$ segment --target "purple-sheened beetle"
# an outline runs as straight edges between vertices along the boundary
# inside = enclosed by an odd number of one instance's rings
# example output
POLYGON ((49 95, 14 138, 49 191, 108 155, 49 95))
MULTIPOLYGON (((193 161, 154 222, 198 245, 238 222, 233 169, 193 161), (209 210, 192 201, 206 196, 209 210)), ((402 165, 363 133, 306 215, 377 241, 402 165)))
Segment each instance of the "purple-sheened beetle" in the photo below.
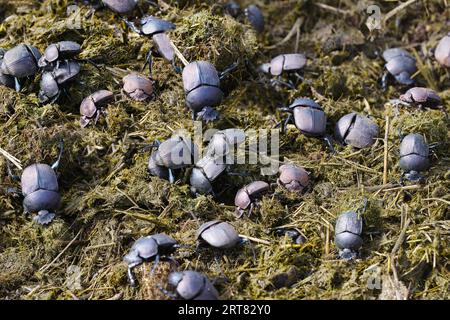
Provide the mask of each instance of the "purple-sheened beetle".
POLYGON ((323 139, 331 150, 334 151, 330 138, 326 134, 327 117, 322 107, 313 100, 308 98, 297 98, 289 107, 280 109, 290 115, 281 123, 283 132, 286 131, 287 124, 294 123, 298 130, 307 136, 309 136, 323 139))
POLYGON ((339 250, 339 255, 342 259, 347 260, 351 260, 356 258, 358 250, 362 246, 363 242, 362 236, 363 227, 363 223, 362 219, 358 213, 354 211, 347 211, 339 216, 336 222, 335 231, 335 243, 339 250))
POLYGON ((416 59, 410 54, 405 50, 401 48, 392 48, 384 51, 383 53, 383 57, 386 62, 385 68, 386 70, 382 78, 382 87, 385 89, 387 86, 389 79, 389 77, 393 77, 397 82, 403 85, 410 85, 414 83, 414 81, 411 77, 417 70, 416 63, 416 59))
POLYGON ((105 105, 109 102, 114 98, 114 94, 110 91, 106 90, 99 90, 88 96, 88 97, 84 98, 80 105, 80 112, 81 116, 80 120, 80 124, 83 128, 93 121, 95 125, 104 109, 100 108, 105 105))
POLYGON ((242 217, 246 210, 249 209, 248 215, 250 216, 255 204, 256 199, 264 193, 268 191, 270 188, 269 184, 263 181, 255 181, 239 189, 235 197, 236 213, 238 218, 242 217))
POLYGON ((71 60, 65 60, 56 67, 51 71, 47 71, 42 74, 42 78, 40 84, 40 90, 38 95, 40 103, 44 104, 56 102, 60 96, 61 92, 65 92, 68 97, 69 95, 66 89, 66 84, 73 80, 80 72, 81 70, 80 64, 78 62, 71 60))
POLYGON ((155 96, 153 85, 153 81, 146 77, 135 73, 131 73, 123 78, 123 92, 128 96, 133 99, 137 101, 144 101, 155 96))
POLYGON ((34 75, 38 70, 38 61, 41 57, 41 55, 37 48, 29 45, 24 44, 20 44, 15 47, 9 50, 4 54, 3 61, 0 68, 2 73, 18 78, 22 78, 34 75))
POLYGON ((264 17, 260 8, 254 4, 250 5, 243 10, 239 4, 234 1, 229 1, 224 7, 226 12, 234 18, 239 21, 244 22, 244 16, 254 29, 259 33, 264 33, 265 23, 264 17))
POLYGON ((48 71, 52 69, 56 66, 58 61, 63 60, 74 57, 76 55, 81 52, 81 47, 78 43, 71 41, 61 41, 56 43, 50 44, 45 50, 38 62, 38 66, 48 71))
POLYGON ((369 147, 374 144, 379 134, 379 127, 373 121, 366 117, 359 114, 353 112, 346 115, 340 118, 336 124, 335 129, 335 137, 340 143, 344 143, 352 146, 359 149, 369 147))
POLYGON ((395 99, 390 101, 395 105, 401 104, 408 106, 413 106, 417 107, 422 110, 426 108, 442 110, 447 117, 447 112, 443 104, 440 96, 433 90, 428 88, 420 87, 413 87, 400 96, 399 100, 395 99))
POLYGON ((299 192, 303 191, 303 189, 307 187, 309 183, 309 175, 307 171, 301 167, 293 164, 285 164, 279 167, 279 178, 277 179, 277 183, 285 188, 291 192, 299 192))
POLYGON ((295 88, 295 83, 299 80, 303 80, 303 78, 299 73, 301 69, 305 67, 307 60, 304 54, 295 53, 293 54, 283 54, 279 55, 272 59, 270 63, 265 63, 259 66, 259 71, 277 77, 270 80, 271 84, 274 85, 280 84, 292 89, 295 88), (282 75, 287 74, 287 82, 283 80, 282 75))
MULTIPOLYGON (((3 73, 0 68, 0 85, 2 85, 10 88, 13 89, 15 88, 15 79, 14 77, 10 75, 4 74, 3 73)), ((1 66, 3 61, 3 57, 7 50, 0 48, 0 66, 1 66)))
POLYGON ((426 142, 423 136, 419 134, 409 134, 402 138, 400 149, 400 160, 399 164, 404 173, 402 174, 401 181, 402 184, 404 179, 409 181, 420 182, 425 179, 419 173, 428 169, 430 164, 429 161, 429 146, 426 142))
POLYGON ((188 271, 177 272, 173 272, 169 274, 168 279, 168 283, 175 288, 175 293, 170 292, 159 286, 159 289, 166 295, 173 299, 194 300, 219 300, 219 294, 213 285, 207 277, 201 273, 195 271, 187 270, 188 271))
POLYGON ((449 33, 441 39, 436 48, 434 54, 437 61, 443 66, 447 68, 450 68, 450 33, 449 33))
POLYGON ((23 198, 23 205, 25 213, 38 213, 33 219, 36 223, 43 225, 49 224, 55 218, 55 212, 59 207, 61 198, 59 192, 59 187, 55 170, 58 168, 63 151, 63 141, 60 142, 60 152, 57 161, 50 166, 46 164, 37 163, 29 166, 24 169, 20 178, 12 174, 8 165, 8 172, 13 180, 20 181, 21 185, 21 191, 23 198))
POLYGON ((222 249, 226 249, 231 248, 235 246, 242 241, 241 239, 233 226, 226 222, 218 220, 214 220, 205 223, 201 225, 197 233, 197 239, 215 248, 222 249))
POLYGON ((144 262, 155 261, 150 274, 153 275, 156 268, 162 256, 170 260, 169 255, 173 253, 179 246, 176 240, 164 234, 156 234, 149 236, 143 237, 139 239, 134 243, 129 252, 125 255, 124 260, 128 265, 128 277, 131 285, 136 287, 136 279, 133 273, 133 269, 144 262))

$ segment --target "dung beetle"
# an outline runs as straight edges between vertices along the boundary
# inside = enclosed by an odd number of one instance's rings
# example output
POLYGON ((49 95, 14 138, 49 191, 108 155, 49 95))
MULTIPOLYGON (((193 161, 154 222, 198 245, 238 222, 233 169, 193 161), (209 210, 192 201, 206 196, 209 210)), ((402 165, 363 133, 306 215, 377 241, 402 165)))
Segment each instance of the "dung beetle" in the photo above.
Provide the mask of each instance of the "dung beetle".
POLYGON ((168 277, 168 283, 175 288, 175 293, 170 292, 160 287, 159 288, 163 293, 170 297, 174 299, 193 300, 219 300, 219 294, 213 285, 207 277, 201 273, 195 271, 187 270, 188 271, 176 272, 171 272, 168 277))
POLYGON ((143 70, 148 63, 149 65, 151 75, 152 71, 152 54, 156 53, 160 55, 165 59, 170 62, 171 62, 174 68, 177 72, 181 72, 179 68, 175 66, 175 52, 171 41, 166 32, 172 29, 175 29, 175 25, 170 22, 165 20, 159 19, 153 16, 148 16, 141 19, 139 28, 132 22, 126 20, 126 24, 135 32, 139 34, 152 37, 153 41, 156 46, 156 50, 153 49, 148 52, 145 63, 143 68, 143 70))
POLYGON ((284 187, 291 192, 301 192, 304 188, 308 186, 309 182, 309 175, 307 171, 301 167, 297 166, 293 164, 285 164, 279 167, 279 177, 277 181, 278 184, 284 187))
POLYGON ((42 57, 38 49, 30 45, 20 44, 15 47, 9 50, 8 49, 4 55, 3 60, 0 69, 3 74, 11 75, 16 78, 22 78, 35 75, 38 70, 38 60, 42 57))
POLYGON ((196 61, 188 64, 183 70, 182 74, 183 82, 186 98, 186 103, 193 113, 193 120, 200 118, 204 119, 206 122, 216 120, 219 114, 213 107, 219 105, 222 101, 223 97, 223 93, 220 87, 220 80, 229 72, 236 68, 237 64, 232 65, 220 74, 212 64, 206 61, 196 61))
POLYGON ((327 117, 322 107, 313 100, 308 98, 297 98, 288 108, 281 108, 282 111, 290 113, 289 115, 282 123, 282 131, 285 132, 287 124, 294 123, 298 130, 307 136, 322 138, 327 144, 330 150, 334 151, 330 138, 326 134, 327 117))
POLYGON ((264 33, 265 23, 264 17, 261 10, 258 6, 252 4, 247 7, 243 10, 239 4, 234 1, 229 1, 225 6, 225 11, 234 18, 239 20, 243 20, 242 17, 245 16, 248 21, 255 30, 259 33, 264 33))
POLYGON ((156 161, 157 152, 152 152, 149 159, 148 164, 148 171, 150 175, 155 176, 161 179, 168 180, 170 181, 171 179, 174 180, 173 173, 170 173, 170 169, 163 166, 158 165, 156 161), (171 177, 172 174, 172 179, 171 177))
POLYGON ((36 163, 29 166, 24 169, 20 178, 12 174, 8 165, 8 172, 12 179, 21 182, 21 191, 23 198, 23 205, 25 213, 38 213, 33 219, 36 223, 43 225, 49 224, 55 218, 55 212, 59 207, 61 198, 59 192, 59 187, 55 171, 59 167, 60 161, 63 151, 63 143, 61 140, 59 155, 57 161, 50 166, 46 164, 36 163))
POLYGON ((205 223, 201 225, 197 233, 197 240, 201 242, 205 243, 215 248, 222 249, 228 249, 233 247, 240 243, 241 239, 233 226, 226 222, 218 220, 213 220, 205 223))
MULTIPOLYGON (((14 89, 15 87, 15 79, 14 77, 10 75, 4 74, 3 73, 0 68, 0 85, 1 85, 14 89)), ((3 61, 3 57, 6 51, 5 49, 0 48, 0 66, 1 66, 3 61)))
POLYGON ((275 232, 277 235, 286 236, 291 239, 294 243, 299 245, 305 243, 306 239, 298 230, 294 229, 287 229, 281 228, 283 229, 279 229, 275 232))
POLYGON ((304 80, 299 71, 305 67, 307 60, 303 54, 296 53, 294 54, 282 54, 275 57, 269 63, 265 63, 259 66, 259 71, 264 73, 269 74, 275 77, 270 81, 273 86, 279 84, 284 85, 291 89, 295 88, 295 83, 299 80, 304 80), (282 75, 287 74, 287 82, 283 80, 282 75))
POLYGON ((339 250, 339 255, 342 259, 347 260, 351 260, 356 258, 358 250, 363 244, 362 234, 363 228, 363 222, 360 214, 354 211, 348 211, 341 214, 338 218, 336 222, 335 229, 335 243, 339 250))
POLYGON ((40 90, 38 96, 39 100, 42 104, 53 103, 59 98, 61 92, 65 92, 69 97, 69 95, 66 89, 66 84, 71 81, 80 73, 81 69, 80 65, 78 62, 71 60, 67 60, 60 63, 56 68, 51 71, 47 71, 42 74, 42 78, 40 84, 40 90))
POLYGON ((150 173, 158 176, 162 175, 165 176, 164 171, 159 171, 163 168, 167 168, 169 176, 169 181, 173 184, 175 180, 173 170, 176 170, 184 168, 195 163, 198 156, 198 148, 188 137, 180 134, 175 134, 169 139, 161 143, 157 141, 151 146, 157 148, 150 157, 148 166, 150 173))
POLYGON ((234 149, 240 146, 245 140, 245 133, 239 129, 226 129, 215 133, 211 138, 204 157, 197 161, 192 171, 190 179, 191 190, 195 195, 213 193, 212 182, 222 173, 229 168, 230 165, 234 163, 234 149))
POLYGON ((405 92, 405 94, 401 95, 398 99, 390 100, 394 105, 401 104, 409 106, 414 106, 423 109, 427 108, 434 109, 438 109, 443 111, 447 115, 445 107, 443 106, 441 97, 433 90, 428 88, 420 87, 413 87, 405 92))
POLYGON ((146 262, 155 261, 151 271, 152 276, 162 256, 170 260, 169 255, 173 253, 179 246, 176 240, 164 234, 156 234, 149 236, 143 237, 137 240, 132 246, 129 252, 124 256, 124 260, 128 265, 128 277, 131 285, 136 286, 136 279, 133 273, 133 269, 143 263, 146 262))
POLYGON ((144 101, 150 98, 153 98, 155 94, 153 86, 153 82, 152 80, 141 75, 135 73, 131 73, 123 78, 123 90, 128 96, 137 101, 144 101))
POLYGON ((114 98, 114 94, 110 91, 106 90, 100 90, 95 92, 82 100, 80 107, 80 115, 81 113, 80 124, 82 128, 86 127, 92 120, 96 124, 99 118, 102 111, 101 107, 109 102, 114 98))
POLYGON ((404 136, 401 142, 400 149, 400 160, 399 164, 404 173, 402 174, 401 181, 402 184, 404 179, 410 181, 416 181, 421 182, 424 178, 420 174, 421 171, 426 171, 429 167, 429 146, 426 142, 423 136, 419 134, 409 134, 404 136))
POLYGON ((61 41, 56 43, 50 44, 45 50, 38 62, 38 66, 48 71, 52 69, 56 66, 58 61, 67 59, 72 58, 81 52, 81 47, 78 43, 71 41, 61 41))
POLYGON ((417 70, 416 63, 416 59, 410 54, 405 50, 401 48, 392 48, 384 51, 383 53, 383 57, 386 62, 385 68, 386 70, 382 78, 382 86, 384 90, 386 88, 390 77, 392 77, 399 83, 403 85, 411 85, 414 81, 411 77, 417 70))
POLYGON ((435 57, 436 60, 443 66, 447 68, 450 68, 450 33, 449 33, 441 39, 436 48, 434 53, 435 57))
POLYGON ((101 2, 108 8, 113 11, 119 14, 126 14, 132 12, 135 8, 137 6, 138 0, 102 0, 101 2))
POLYGON ((246 210, 249 209, 248 215, 250 216, 253 209, 255 205, 256 199, 264 193, 268 191, 270 188, 269 184, 263 181, 255 181, 239 189, 235 197, 236 214, 238 218, 242 217, 246 210))
POLYGON ((360 149, 368 147, 374 144, 379 133, 379 128, 373 121, 366 117, 356 113, 352 112, 340 118, 336 124, 335 129, 335 137, 340 143, 344 143, 360 149))

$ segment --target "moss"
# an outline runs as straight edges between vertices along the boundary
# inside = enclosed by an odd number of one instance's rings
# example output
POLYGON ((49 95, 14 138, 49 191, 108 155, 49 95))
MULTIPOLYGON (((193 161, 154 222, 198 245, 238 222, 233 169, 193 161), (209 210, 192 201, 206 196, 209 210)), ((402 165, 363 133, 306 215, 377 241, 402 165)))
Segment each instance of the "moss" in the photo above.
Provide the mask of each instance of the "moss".
MULTIPOLYGON (((153 40, 129 32, 122 21, 107 9, 93 13, 82 5, 80 27, 67 24, 66 0, 26 1, 0 1, 0 47, 8 48, 24 41, 43 50, 51 42, 64 39, 80 42, 83 48, 80 58, 94 60, 100 70, 84 62, 78 80, 69 87, 70 96, 48 106, 38 106, 39 75, 26 81, 20 94, 0 86, 0 146, 21 160, 23 167, 37 161, 51 164, 57 157, 59 139, 65 139, 65 152, 58 172, 63 204, 55 221, 48 227, 37 227, 22 211, 21 200, 3 190, 17 185, 6 176, 6 161, 0 156, 1 187, 0 196, 0 297, 6 298, 41 299, 164 299, 157 285, 165 287, 167 274, 175 268, 197 269, 214 279, 223 299, 375 299, 396 294, 385 282, 380 290, 366 286, 377 266, 383 279, 391 275, 389 258, 406 219, 411 219, 404 243, 395 254, 396 267, 401 280, 410 290, 410 297, 417 299, 448 299, 449 276, 448 267, 449 122, 439 110, 418 110, 411 107, 393 107, 388 102, 405 90, 393 85, 385 92, 380 89, 379 80, 383 71, 383 60, 376 55, 385 48, 421 42, 414 47, 421 62, 416 79, 419 86, 435 85, 446 106, 450 100, 450 73, 426 56, 444 34, 449 15, 440 2, 418 2, 401 12, 397 25, 393 17, 385 29, 371 35, 365 26, 364 9, 350 1, 343 2, 341 8, 349 11, 345 18, 310 1, 259 1, 267 18, 267 33, 258 36, 250 27, 225 15, 217 1, 164 1, 170 5, 160 12, 144 7, 144 11, 173 21, 177 28, 168 34, 188 61, 209 60, 221 71, 236 61, 239 67, 222 82, 226 97, 219 109, 223 116, 213 127, 271 128, 285 116, 277 109, 299 96, 311 96, 323 106, 329 118, 328 132, 332 134, 334 124, 342 115, 354 111, 371 115, 380 128, 380 138, 384 136, 386 115, 390 118, 387 180, 393 187, 383 188, 384 142, 381 138, 370 148, 358 151, 348 146, 336 146, 338 153, 332 156, 320 140, 304 136, 292 125, 281 139, 281 160, 302 164, 311 174, 311 188, 302 194, 293 194, 275 186, 261 200, 251 216, 235 219, 233 201, 236 190, 259 176, 259 167, 246 165, 234 169, 248 172, 250 176, 224 176, 214 184, 219 198, 210 196, 192 197, 188 187, 189 171, 184 172, 175 185, 147 175, 148 153, 145 146, 157 139, 165 141, 176 129, 193 128, 180 77, 164 59, 155 57, 153 75, 156 87, 156 99, 144 102, 133 102, 121 93, 121 78, 130 71, 140 71, 153 40), (163 231, 188 246, 175 254, 179 267, 163 261, 152 279, 149 275, 151 263, 135 268, 140 287, 133 289, 128 284, 123 256, 136 238, 163 231), (414 188, 396 186, 401 174, 398 164, 398 128, 404 133, 415 132, 423 134, 429 143, 435 143, 425 184, 414 188), (369 200, 365 221, 364 245, 359 259, 350 263, 338 260, 333 241, 334 223, 340 212, 360 208, 365 197, 369 200), (293 52, 296 46, 308 56, 308 64, 304 71, 305 82, 298 84, 296 90, 275 89, 251 68, 281 53, 293 52), (250 241, 235 249, 219 252, 206 248, 195 251, 195 234, 200 222, 219 218, 229 221, 244 235, 256 238, 259 242, 250 241), (79 125, 79 105, 82 98, 99 89, 108 89, 116 92, 115 101, 105 108, 98 125, 83 129, 79 125), (288 238, 277 235, 273 230, 282 226, 300 229, 307 241, 294 247, 288 238), (298 18, 303 19, 298 45, 295 36, 279 45, 298 18), (68 279, 74 270, 80 277, 80 286, 73 286, 68 279)), ((395 7, 396 3, 385 3, 381 10, 385 13, 395 7)), ((276 183, 276 176, 261 177, 269 183, 276 183)), ((320 1, 334 7, 335 1, 320 1)), ((253 1, 240 1, 244 6, 253 1)))

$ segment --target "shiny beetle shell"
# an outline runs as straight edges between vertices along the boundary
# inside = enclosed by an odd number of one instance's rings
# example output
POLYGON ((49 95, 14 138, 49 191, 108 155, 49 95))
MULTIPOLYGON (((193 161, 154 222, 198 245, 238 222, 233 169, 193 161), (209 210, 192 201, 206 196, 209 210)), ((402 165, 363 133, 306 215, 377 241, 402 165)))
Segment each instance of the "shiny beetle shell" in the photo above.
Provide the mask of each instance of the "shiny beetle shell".
POLYGON ((137 101, 144 101, 149 98, 153 95, 153 82, 149 79, 143 76, 133 73, 124 77, 123 80, 124 85, 123 88, 125 93, 133 99, 137 101))
POLYGON ((406 172, 414 171, 419 172, 427 170, 429 167, 429 147, 425 140, 423 136, 419 134, 409 134, 403 138, 400 147, 400 167, 406 172))
POLYGON ((383 51, 383 57, 386 62, 385 68, 387 69, 389 73, 393 75, 398 82, 402 84, 409 85, 413 83, 411 76, 413 74, 417 71, 416 62, 415 58, 405 50, 401 48, 393 48, 383 51))
POLYGON ((45 49, 44 53, 38 62, 38 67, 45 67, 49 63, 55 62, 56 60, 69 58, 81 52, 81 47, 78 43, 71 41, 62 41, 50 45, 45 49))
POLYGON ((434 90, 422 87, 415 87, 410 89, 404 94, 400 96, 400 100, 412 104, 430 108, 436 108, 442 105, 442 100, 438 94, 434 90))
POLYGON ((445 67, 450 68, 450 33, 449 33, 441 39, 436 48, 434 54, 436 59, 441 65, 445 67))
POLYGON ((358 250, 362 245, 363 241, 361 237, 362 233, 363 225, 362 219, 355 211, 349 211, 344 213, 339 216, 336 222, 335 231, 335 242, 336 246, 340 249, 348 249, 354 251, 358 250))
POLYGON ((174 239, 164 234, 157 234, 149 236, 140 238, 133 244, 128 254, 124 256, 124 261, 129 264, 152 260, 159 254, 165 254, 173 252, 177 243, 174 239))
POLYGON ((249 5, 245 10, 245 14, 247 18, 252 26, 258 33, 262 33, 264 31, 265 23, 263 14, 259 7, 255 5, 249 5))
POLYGON ((217 220, 215 220, 203 224, 199 229, 197 233, 197 238, 203 240, 207 243, 213 247, 221 249, 225 249, 233 247, 237 244, 240 240, 239 236, 234 227, 228 223, 217 220))
POLYGON ((184 69, 182 75, 184 88, 186 95, 186 104, 194 111, 199 111, 206 106, 213 107, 220 104, 223 98, 223 93, 220 87, 220 81, 218 73, 215 67, 210 63, 206 61, 196 61, 187 65, 184 69))
POLYGON ((53 212, 58 209, 60 202, 59 188, 56 174, 52 168, 48 165, 39 163, 31 165, 24 169, 21 178, 21 183, 22 193, 24 197, 23 204, 26 211, 32 213, 43 211, 53 212))
POLYGON ((226 170, 227 165, 223 162, 216 161, 216 158, 207 155, 199 160, 196 164, 192 171, 190 179, 190 183, 192 192, 200 194, 208 194, 212 192, 212 187, 211 183, 223 172, 226 170))
POLYGON ((280 166, 279 171, 280 174, 278 179, 278 183, 289 191, 294 192, 300 192, 308 185, 309 181, 309 176, 307 171, 301 167, 291 164, 287 164, 280 166))
POLYGON ((121 14, 125 14, 130 12, 133 11, 136 6, 138 1, 136 0, 102 0, 103 4, 105 5, 111 10, 117 13, 121 14))
POLYGON ((263 181, 255 181, 239 189, 235 197, 235 203, 236 207, 243 209, 247 209, 256 197, 270 189, 269 188, 269 184, 263 181))
POLYGON ((302 69, 306 64, 306 57, 302 54, 283 54, 276 57, 271 60, 269 68, 266 72, 270 72, 273 76, 278 76, 285 72, 293 71, 302 69))
POLYGON ((327 117, 321 106, 312 100, 308 98, 299 98, 294 101, 289 107, 293 112, 294 121, 295 125, 299 130, 305 134, 313 136, 321 136, 325 134, 326 128, 327 117))
POLYGON ((87 126, 93 119, 96 124, 99 115, 98 108, 104 104, 110 101, 114 98, 114 94, 110 91, 106 90, 99 90, 88 96, 88 97, 84 98, 80 105, 80 112, 81 116, 80 123, 82 127, 87 126))
MULTIPOLYGON (((0 85, 1 85, 14 89, 15 87, 15 81, 13 76, 7 74, 3 74, 0 70, 0 85)), ((0 67, 1 65, 4 60, 0 58, 0 67)))
POLYGON ((355 113, 351 113, 340 118, 335 127, 335 133, 336 139, 342 143, 348 144, 356 148, 365 148, 370 146, 374 144, 379 133, 379 128, 373 121, 366 117, 355 113))
POLYGON ((157 151, 153 152, 149 158, 148 165, 148 170, 151 175, 156 176, 162 179, 169 180, 169 169, 163 166, 161 166, 156 163, 156 159, 157 151))
POLYGON ((34 75, 38 70, 38 61, 41 56, 40 52, 34 47, 29 45, 21 44, 9 50, 4 54, 3 61, 1 65, 1 73, 11 75, 18 78, 21 78, 34 75))
POLYGON ((218 156, 224 156, 232 152, 235 147, 239 147, 245 140, 245 132, 240 129, 230 128, 232 129, 227 129, 218 131, 211 137, 206 153, 209 155, 220 157, 218 156))
POLYGON ((147 17, 146 17, 141 20, 142 30, 143 34, 148 35, 153 35, 158 33, 162 33, 172 29, 176 29, 174 24, 170 22, 165 20, 159 19, 153 16, 149 16, 147 17))
POLYGON ((155 157, 155 161, 157 165, 172 169, 180 169, 189 165, 193 164, 193 160, 197 158, 198 152, 198 148, 188 137, 176 135, 160 144, 155 157))
POLYGON ((188 270, 181 272, 173 272, 169 274, 168 279, 169 284, 170 284, 176 288, 176 291, 180 298, 187 300, 219 300, 219 294, 212 284, 206 276, 198 272, 188 270))

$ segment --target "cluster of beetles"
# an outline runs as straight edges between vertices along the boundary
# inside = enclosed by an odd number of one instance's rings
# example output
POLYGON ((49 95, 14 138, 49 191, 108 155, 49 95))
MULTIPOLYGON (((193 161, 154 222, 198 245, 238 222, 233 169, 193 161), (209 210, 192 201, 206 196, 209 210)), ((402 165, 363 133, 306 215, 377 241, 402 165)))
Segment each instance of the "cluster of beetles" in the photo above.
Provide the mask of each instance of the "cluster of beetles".
MULTIPOLYGON (((154 46, 147 54, 144 69, 148 64, 151 76, 154 55, 171 63, 176 73, 181 72, 187 107, 191 110, 193 119, 199 119, 207 122, 217 119, 219 115, 215 107, 221 104, 224 94, 220 86, 221 79, 236 68, 236 63, 220 72, 208 61, 195 61, 187 64, 182 68, 176 64, 176 48, 172 43, 168 34, 176 26, 172 23, 150 15, 135 21, 126 20, 139 4, 137 0, 105 0, 101 1, 86 1, 96 10, 105 7, 117 13, 132 31, 152 39, 154 46)), ((69 96, 70 85, 81 71, 80 64, 86 62, 96 64, 89 60, 76 58, 83 48, 77 43, 72 41, 61 41, 49 45, 42 54, 33 45, 21 44, 9 49, 0 49, 0 85, 19 91, 22 85, 37 73, 41 74, 39 100, 42 104, 55 103, 62 94, 69 96)), ((151 175, 174 182, 179 171, 191 166, 190 187, 194 195, 215 195, 212 183, 221 175, 229 172, 230 166, 224 159, 230 152, 245 142, 245 134, 240 129, 227 129, 216 132, 211 138, 203 156, 198 160, 198 148, 187 136, 175 135, 163 142, 154 141, 148 163, 148 170, 151 175)), ((368 116, 353 112, 340 118, 335 125, 334 138, 326 133, 327 116, 323 108, 315 101, 306 97, 298 97, 287 107, 282 108, 288 115, 279 125, 285 133, 287 124, 292 123, 303 135, 323 140, 334 153, 333 141, 359 149, 371 147, 379 136, 379 126, 368 116)), ((44 225, 50 223, 55 216, 61 200, 56 173, 63 150, 62 140, 59 157, 53 165, 37 163, 29 166, 22 171, 21 177, 15 176, 8 165, 9 176, 20 182, 24 211, 35 214, 34 221, 44 225)), ((392 104, 445 110, 439 95, 431 89, 414 86, 413 74, 417 71, 416 60, 407 50, 400 48, 391 48, 384 51, 382 56, 386 63, 381 82, 383 89, 394 82, 410 88, 397 99, 391 100, 392 104)), ((128 276, 131 286, 137 286, 137 280, 132 270, 141 263, 154 261, 152 276, 161 258, 172 260, 171 254, 182 246, 166 234, 155 234, 138 239, 123 259, 128 265, 128 276)), ((429 168, 429 146, 422 135, 414 133, 401 136, 399 165, 403 172, 401 183, 407 180, 421 183, 424 177, 420 174, 429 168)), ((175 290, 170 292, 160 286, 160 290, 169 297, 190 300, 219 299, 219 294, 212 283, 204 274, 191 270, 169 273, 168 282, 175 290)), ((302 70, 307 62, 306 56, 299 53, 288 53, 277 56, 256 68, 275 86, 285 86, 293 90, 299 81, 304 81, 302 70)), ((337 218, 335 229, 335 243, 339 250, 339 257, 346 260, 355 259, 362 244, 363 220, 361 215, 365 207, 345 212, 337 218)), ((197 234, 198 245, 208 246, 220 250, 234 247, 245 242, 232 225, 223 221, 215 220, 206 222, 199 227, 197 234)), ((83 128, 96 124, 106 105, 114 101, 114 93, 108 90, 99 90, 84 98, 80 106, 80 124, 83 128)), ((250 215, 260 197, 271 189, 271 185, 264 181, 254 181, 237 191, 235 198, 236 216, 250 215)), ((123 92, 131 99, 143 102, 155 97, 154 82, 150 77, 136 73, 130 73, 123 78, 123 92)), ((278 185, 294 193, 302 193, 309 185, 309 174, 303 167, 290 163, 279 166, 278 185)), ((224 12, 242 23, 249 23, 258 34, 264 32, 264 17, 257 5, 251 5, 244 9, 232 0, 224 8, 224 12)), ((450 68, 450 33, 441 39, 434 52, 435 59, 445 68, 450 68)), ((299 244, 306 240, 297 230, 285 230, 284 234, 299 244)))

